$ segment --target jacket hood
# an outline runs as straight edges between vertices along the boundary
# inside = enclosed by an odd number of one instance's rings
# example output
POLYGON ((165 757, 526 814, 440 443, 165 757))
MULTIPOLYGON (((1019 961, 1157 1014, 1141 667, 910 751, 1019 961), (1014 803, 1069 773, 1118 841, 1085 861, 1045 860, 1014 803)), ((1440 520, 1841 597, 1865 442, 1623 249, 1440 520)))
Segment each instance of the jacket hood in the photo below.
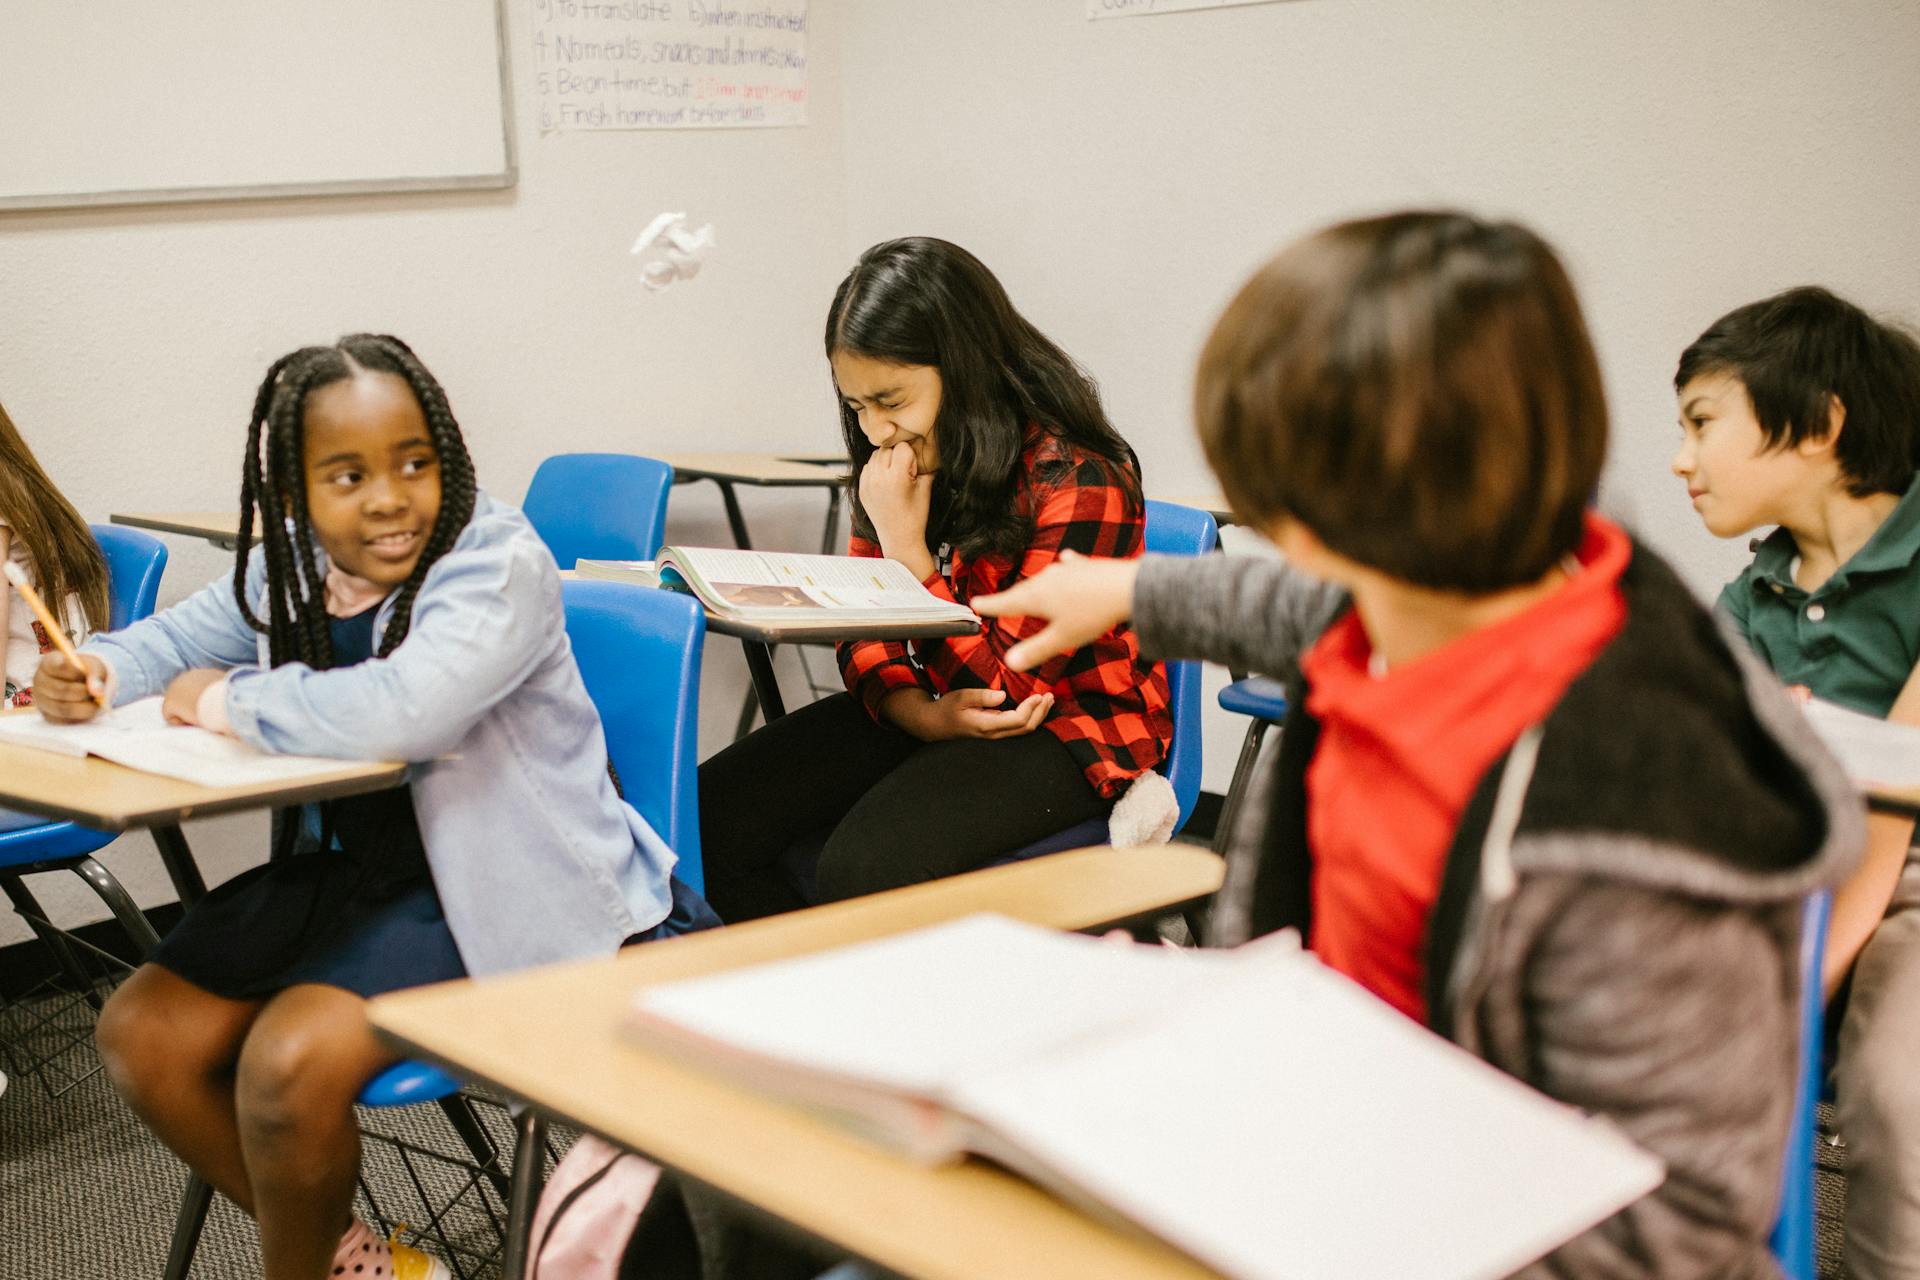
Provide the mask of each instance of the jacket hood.
MULTIPOLYGON (((1740 903, 1795 898, 1832 881, 1858 858, 1864 845, 1864 812, 1857 792, 1778 681, 1692 597, 1667 563, 1636 542, 1620 584, 1629 608, 1622 630, 1549 713, 1510 848, 1515 869, 1624 878, 1657 888, 1740 903)), ((1500 770, 1495 768, 1472 806, 1490 805, 1500 770)))

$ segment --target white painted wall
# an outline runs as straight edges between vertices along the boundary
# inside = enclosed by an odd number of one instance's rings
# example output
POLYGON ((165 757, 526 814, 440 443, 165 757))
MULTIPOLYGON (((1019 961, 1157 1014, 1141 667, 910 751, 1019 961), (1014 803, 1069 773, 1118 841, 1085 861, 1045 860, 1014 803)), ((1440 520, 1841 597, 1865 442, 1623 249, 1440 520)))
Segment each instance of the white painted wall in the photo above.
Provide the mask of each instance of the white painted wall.
MULTIPOLYGON (((521 184, 509 193, 0 216, 0 395, 82 511, 231 506, 248 398, 264 365, 288 346, 378 327, 407 335, 449 387, 488 487, 517 500, 539 458, 561 449, 814 448, 835 438, 817 330, 832 286, 859 248, 893 234, 938 233, 970 246, 1002 276, 1020 307, 1100 376, 1115 417, 1143 454, 1150 489, 1176 493, 1210 486, 1188 423, 1190 365, 1214 314, 1250 270, 1280 244, 1335 217, 1411 204, 1454 204, 1528 219, 1560 245, 1581 286, 1609 379, 1617 432, 1605 497, 1706 592, 1738 568, 1743 550, 1706 538, 1663 468, 1675 436, 1668 380, 1679 348, 1726 308, 1802 280, 1822 281, 1870 307, 1920 318, 1920 0, 1313 0, 1088 24, 1082 0, 814 0, 811 126, 795 130, 535 136, 520 94, 521 184), (722 249, 697 283, 656 297, 636 288, 625 252, 635 227, 668 206, 716 223, 722 249)), ((756 532, 767 545, 813 546, 819 496, 748 492, 756 532)), ((702 737, 708 751, 726 739, 745 679, 736 651, 709 645, 702 737)), ((214 879, 259 855, 261 820, 241 817, 189 830, 214 879)), ((705 486, 675 496, 670 538, 725 543, 718 498, 705 486)), ((106 858, 152 902, 165 894, 146 838, 126 838, 106 858)), ((220 573, 223 557, 176 539, 166 598, 220 573)), ((1224 788, 1240 729, 1209 703, 1208 786, 1224 788)), ((509 34, 524 82, 524 29, 509 34)), ((67 897, 63 919, 98 914, 67 897)), ((0 944, 23 934, 0 920, 0 944)))
MULTIPOLYGON (((1616 433, 1602 501, 1672 558, 1703 593, 1739 569, 1745 547, 1708 538, 1664 467, 1677 439, 1669 377, 1680 349, 1727 308, 1799 282, 1820 281, 1869 307, 1920 319, 1920 4, 1905 0, 1311 0, 1087 23, 1084 0, 867 0, 846 28, 842 54, 851 248, 910 232, 942 235, 972 248, 1003 278, 1018 306, 1100 377, 1112 415, 1142 454, 1149 491, 1178 493, 1208 486, 1188 411, 1192 363, 1215 314, 1255 266, 1285 242, 1336 218, 1404 206, 1456 205, 1531 222, 1561 249, 1580 287, 1607 375, 1616 433)), ((1207 786, 1224 789, 1243 723, 1212 706, 1210 685, 1207 786)))
MULTIPOLYGON (((511 191, 0 215, 0 396, 47 468, 87 518, 103 522, 112 510, 233 508, 252 393, 269 361, 290 348, 369 328, 407 337, 446 386, 486 487, 517 502, 540 458, 564 450, 832 448, 838 423, 819 336, 826 303, 847 262, 839 88, 840 5, 814 4, 810 126, 798 129, 536 134, 530 92, 518 92, 521 182, 511 191), (697 281, 656 295, 641 288, 628 249, 640 227, 669 207, 715 225, 721 247, 697 281)), ((745 491, 753 532, 770 545, 816 546, 823 500, 819 492, 745 491)), ((213 883, 264 854, 264 817, 190 825, 187 834, 213 883)), ((737 644, 708 646, 702 740, 725 742, 747 683, 737 644)), ((668 537, 725 546, 730 539, 716 490, 699 484, 674 495, 668 537)), ((146 835, 132 835, 109 847, 103 858, 148 904, 171 898, 146 835)), ((203 545, 172 537, 162 604, 231 569, 231 559, 203 545)), ((33 882, 63 921, 104 916, 88 892, 63 876, 33 882)), ((520 4, 509 2, 509 41, 522 87, 530 55, 520 4)), ((0 945, 27 936, 11 915, 0 915, 0 945)))

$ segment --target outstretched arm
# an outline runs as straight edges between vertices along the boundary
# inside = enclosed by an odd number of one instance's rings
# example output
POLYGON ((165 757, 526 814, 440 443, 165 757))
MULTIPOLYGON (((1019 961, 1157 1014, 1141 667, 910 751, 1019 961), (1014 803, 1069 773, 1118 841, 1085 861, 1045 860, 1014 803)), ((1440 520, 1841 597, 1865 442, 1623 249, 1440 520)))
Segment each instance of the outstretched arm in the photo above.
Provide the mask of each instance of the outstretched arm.
POLYGON ((1197 558, 1150 555, 1131 562, 1068 555, 1039 573, 998 594, 978 597, 970 603, 982 615, 1038 617, 1047 624, 1008 653, 1009 664, 1024 670, 1080 646, 1131 617, 1144 651, 1150 656, 1214 661, 1235 669, 1289 676, 1302 652, 1345 607, 1345 591, 1271 559, 1216 554, 1197 558))

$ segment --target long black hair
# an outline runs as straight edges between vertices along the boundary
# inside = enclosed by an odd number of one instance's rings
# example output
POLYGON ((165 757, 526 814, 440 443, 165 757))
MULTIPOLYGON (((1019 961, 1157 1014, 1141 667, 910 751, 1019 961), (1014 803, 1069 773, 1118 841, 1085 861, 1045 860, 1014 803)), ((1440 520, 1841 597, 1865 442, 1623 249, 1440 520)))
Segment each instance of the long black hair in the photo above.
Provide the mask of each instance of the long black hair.
POLYGON ((322 670, 332 663, 323 574, 319 571, 306 497, 304 441, 306 401, 314 390, 368 371, 391 373, 406 380, 421 408, 438 461, 442 493, 438 516, 416 564, 400 588, 377 654, 387 656, 408 634, 413 603, 426 572, 451 547, 472 516, 477 490, 471 459, 441 386, 403 341, 389 335, 356 334, 328 347, 304 347, 273 362, 256 393, 242 474, 240 522, 233 587, 243 618, 269 640, 270 666, 297 661, 322 670), (261 547, 267 566, 265 622, 255 615, 245 595, 256 509, 260 519, 261 547))
MULTIPOLYGON (((1137 503, 1140 499, 1138 458, 1105 416, 1095 381, 1062 350, 1016 311, 999 281, 977 258, 957 245, 935 238, 913 237, 884 242, 866 250, 835 292, 824 332, 827 355, 846 352, 902 365, 932 366, 939 371, 943 391, 934 431, 940 462, 935 494, 935 519, 940 531, 963 555, 1019 551, 1031 535, 1030 523, 1014 512, 1026 430, 1031 423, 1112 463, 1123 487, 1137 503)), ((854 467, 851 491, 856 529, 871 529, 858 494, 858 475, 875 450, 858 426, 857 414, 842 399, 838 401, 846 446, 854 467)))

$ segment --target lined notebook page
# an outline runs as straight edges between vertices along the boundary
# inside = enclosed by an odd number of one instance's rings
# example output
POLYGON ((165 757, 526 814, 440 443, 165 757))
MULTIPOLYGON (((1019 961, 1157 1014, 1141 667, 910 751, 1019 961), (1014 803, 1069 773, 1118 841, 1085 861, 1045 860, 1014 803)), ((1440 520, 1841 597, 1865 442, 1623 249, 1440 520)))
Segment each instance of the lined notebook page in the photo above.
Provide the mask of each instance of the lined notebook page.
POLYGON ((37 714, 0 717, 0 740, 77 757, 94 755, 131 768, 212 787, 238 786, 287 781, 338 771, 352 762, 329 758, 266 753, 236 739, 193 726, 170 725, 164 720, 160 696, 133 701, 82 725, 53 724, 37 714))
POLYGON ((1221 978, 1205 999, 957 1089, 956 1104, 997 1140, 989 1154, 1084 1203, 1106 1207, 1226 1273, 1253 1279, 1379 1280, 1385 1276, 1451 1280, 1506 1275, 1657 1187, 1663 1166, 1611 1128, 1550 1100, 1423 1028, 1303 954, 1250 963, 1221 978))
POLYGON ((969 1076, 1024 1059, 1083 1034, 1124 1022, 1190 991, 1224 952, 1207 958, 1157 947, 1118 946, 982 914, 922 930, 791 960, 643 990, 633 1006, 640 1019, 657 1018, 775 1061, 795 1063, 931 1098, 969 1076))

